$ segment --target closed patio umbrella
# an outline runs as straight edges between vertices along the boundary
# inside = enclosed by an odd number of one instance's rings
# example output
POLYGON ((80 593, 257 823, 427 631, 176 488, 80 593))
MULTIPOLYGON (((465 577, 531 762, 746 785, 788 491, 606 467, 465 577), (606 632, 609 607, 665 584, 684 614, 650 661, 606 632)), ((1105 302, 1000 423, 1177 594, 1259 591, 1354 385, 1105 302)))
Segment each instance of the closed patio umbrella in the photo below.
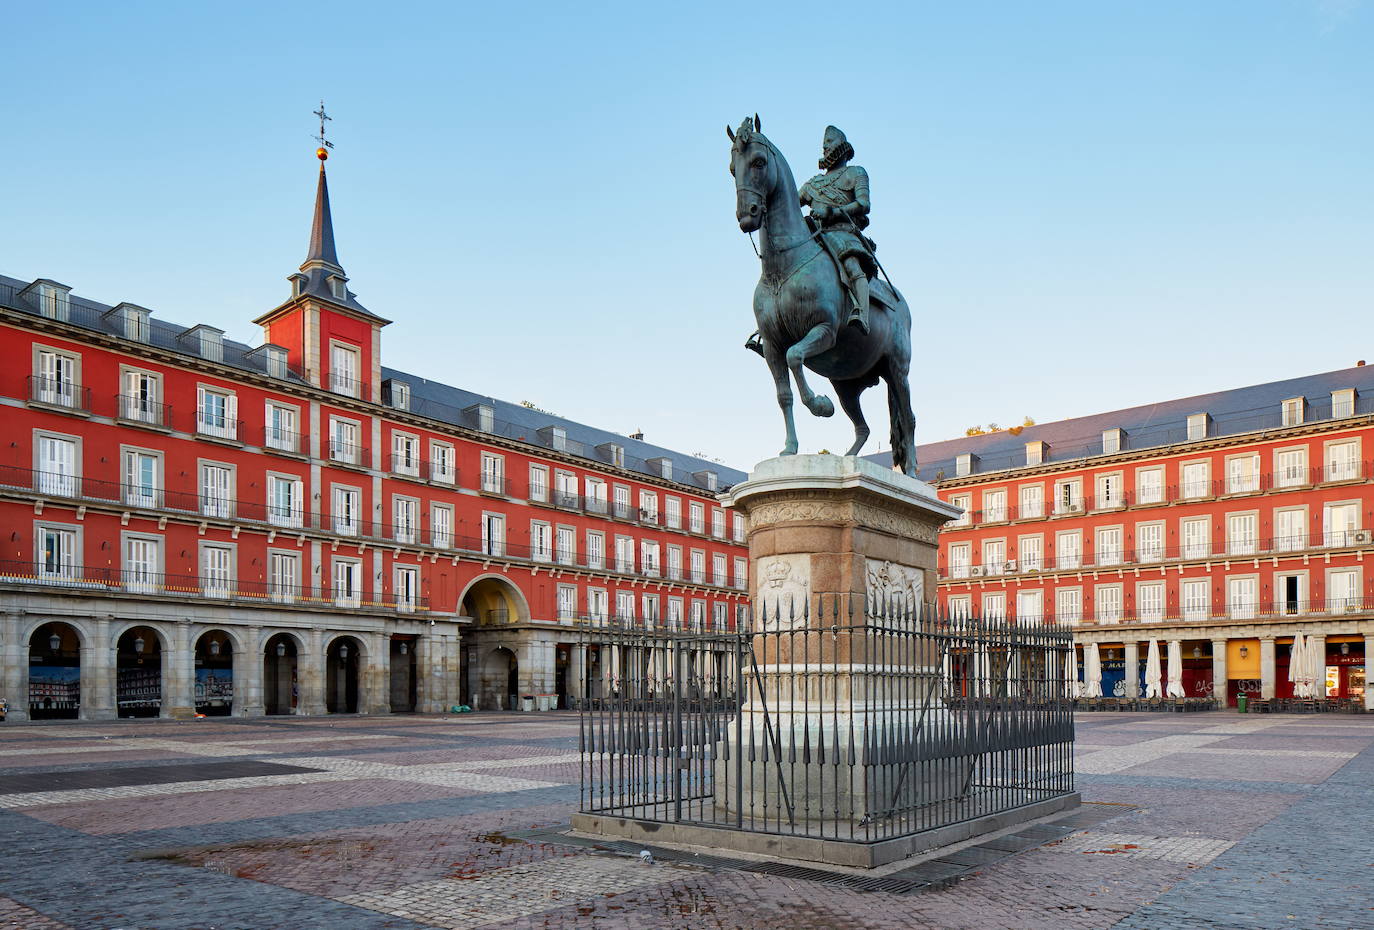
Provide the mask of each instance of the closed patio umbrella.
POLYGON ((1091 698, 1099 698, 1103 696, 1101 679, 1102 673, 1099 648, 1097 643, 1090 643, 1085 654, 1084 677, 1085 696, 1091 698))
POLYGON ((1173 640, 1168 642, 1168 658, 1167 662, 1168 676, 1166 696, 1172 698, 1186 698, 1186 693, 1182 680, 1182 660, 1181 641, 1173 640))
POLYGON ((1079 681, 1079 673, 1077 653, 1076 648, 1072 647, 1063 655, 1063 669, 1064 697, 1075 698, 1081 696, 1081 685, 1079 681))
POLYGON ((1149 699, 1157 699, 1161 697, 1160 679, 1162 675, 1160 650, 1157 639, 1151 637, 1148 646, 1145 678, 1146 676, 1145 697, 1149 699))
POLYGON ((1312 694, 1311 683, 1308 679, 1306 670, 1307 658, 1306 641, 1303 633, 1299 630, 1295 633, 1292 645, 1290 649, 1290 659, 1288 677, 1293 686, 1293 693, 1296 698, 1310 698, 1312 694))

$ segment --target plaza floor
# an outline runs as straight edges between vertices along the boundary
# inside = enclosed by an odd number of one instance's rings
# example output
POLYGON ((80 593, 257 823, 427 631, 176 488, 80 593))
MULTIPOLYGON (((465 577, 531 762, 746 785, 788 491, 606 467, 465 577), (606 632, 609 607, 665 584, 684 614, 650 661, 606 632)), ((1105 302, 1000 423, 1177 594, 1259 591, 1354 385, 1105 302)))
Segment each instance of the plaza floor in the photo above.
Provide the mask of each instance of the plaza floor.
POLYGON ((537 832, 566 822, 578 799, 576 720, 560 714, 118 722, 104 724, 0 725, 0 927, 24 930, 194 928, 198 930, 419 930, 423 928, 711 928, 863 930, 870 928, 1128 928, 1132 930, 1374 928, 1374 717, 1094 714, 1078 718, 1077 766, 1086 812, 1069 831, 1020 844, 1027 847, 902 894, 664 858, 652 864, 597 848, 565 845, 537 832))

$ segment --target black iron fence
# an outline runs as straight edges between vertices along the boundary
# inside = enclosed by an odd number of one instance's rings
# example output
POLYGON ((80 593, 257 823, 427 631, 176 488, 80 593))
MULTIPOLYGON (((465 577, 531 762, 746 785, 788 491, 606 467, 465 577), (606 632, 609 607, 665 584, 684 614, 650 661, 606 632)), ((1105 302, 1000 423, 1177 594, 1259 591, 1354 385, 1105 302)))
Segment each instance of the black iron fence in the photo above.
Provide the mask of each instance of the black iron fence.
POLYGON ((651 630, 605 620, 587 625, 586 693, 580 718, 581 812, 650 821, 868 843, 895 839, 1072 793, 1072 642, 1068 631, 948 617, 934 607, 906 606, 870 612, 827 598, 814 613, 766 607, 750 628, 721 632, 651 630))

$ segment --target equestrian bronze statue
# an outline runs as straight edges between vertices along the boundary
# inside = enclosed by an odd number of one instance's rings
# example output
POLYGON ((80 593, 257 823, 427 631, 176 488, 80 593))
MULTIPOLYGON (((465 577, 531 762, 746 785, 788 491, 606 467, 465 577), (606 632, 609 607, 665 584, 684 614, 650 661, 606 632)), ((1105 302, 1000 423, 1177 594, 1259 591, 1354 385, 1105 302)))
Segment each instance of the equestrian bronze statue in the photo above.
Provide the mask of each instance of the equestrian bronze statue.
POLYGON ((855 440, 846 455, 858 454, 871 433, 860 408, 860 394, 881 379, 887 383, 893 462, 898 470, 915 477, 914 424, 908 380, 911 352, 909 308, 900 294, 881 276, 871 241, 863 236, 870 208, 867 173, 850 163, 854 151, 836 127, 827 127, 821 166, 825 172, 808 181, 799 195, 791 169, 779 150, 761 133, 758 117, 746 118, 737 131, 726 128, 732 143, 730 168, 737 192, 736 217, 742 232, 760 232, 762 273, 754 294, 754 312, 759 334, 748 345, 762 354, 773 377, 787 430, 782 456, 798 452, 791 378, 806 409, 823 418, 834 414, 831 398, 811 392, 802 366, 830 380, 841 406, 855 426, 855 440), (810 206, 811 216, 803 216, 802 205, 810 206))

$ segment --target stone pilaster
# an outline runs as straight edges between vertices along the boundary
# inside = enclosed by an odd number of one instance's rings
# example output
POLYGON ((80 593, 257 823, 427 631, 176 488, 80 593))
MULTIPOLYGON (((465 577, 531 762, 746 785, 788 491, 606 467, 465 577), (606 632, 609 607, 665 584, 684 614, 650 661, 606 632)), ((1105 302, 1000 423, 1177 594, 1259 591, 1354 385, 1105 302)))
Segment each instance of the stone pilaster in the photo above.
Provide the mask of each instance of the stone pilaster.
POLYGON ((1139 659, 1139 643, 1132 641, 1126 641, 1123 645, 1124 667, 1125 674, 1124 685, 1124 697, 1131 698, 1140 698, 1139 682, 1140 678, 1139 659))
POLYGON ((1260 698, 1264 700, 1273 700, 1276 694, 1276 680, 1275 641, 1273 637, 1262 637, 1260 641, 1260 664, 1261 686, 1260 698))
POLYGON ((189 620, 183 618, 174 623, 169 641, 169 649, 163 654, 163 690, 160 716, 169 718, 184 719, 194 717, 194 651, 189 629, 189 620))
POLYGON ((29 645, 22 636, 22 615, 15 611, 7 611, 0 620, 0 656, 3 660, 3 676, 0 680, 1 693, 9 704, 8 718, 14 722, 28 720, 29 695, 28 690, 28 659, 29 645))
POLYGON ((325 659, 322 628, 313 627, 304 635, 305 649, 297 657, 298 703, 296 713, 307 715, 322 715, 327 712, 324 698, 325 682, 325 659))
POLYGON ((263 674, 265 657, 261 650, 261 626, 249 625, 243 635, 244 646, 235 651, 233 670, 234 688, 233 711, 235 716, 262 716, 265 712, 263 696, 263 674))
POLYGON ((81 647, 81 672, 80 685, 81 699, 80 718, 85 719, 112 719, 118 716, 115 701, 116 671, 115 645, 110 638, 110 618, 102 617, 94 621, 91 639, 81 647))
POLYGON ((390 635, 380 632, 361 634, 366 646, 366 662, 361 671, 359 711, 370 714, 387 714, 391 712, 390 693, 390 635))
POLYGON ((1374 633, 1365 633, 1364 638, 1366 685, 1364 696, 1364 708, 1366 712, 1374 712, 1374 687, 1371 687, 1370 674, 1374 669, 1374 633))

